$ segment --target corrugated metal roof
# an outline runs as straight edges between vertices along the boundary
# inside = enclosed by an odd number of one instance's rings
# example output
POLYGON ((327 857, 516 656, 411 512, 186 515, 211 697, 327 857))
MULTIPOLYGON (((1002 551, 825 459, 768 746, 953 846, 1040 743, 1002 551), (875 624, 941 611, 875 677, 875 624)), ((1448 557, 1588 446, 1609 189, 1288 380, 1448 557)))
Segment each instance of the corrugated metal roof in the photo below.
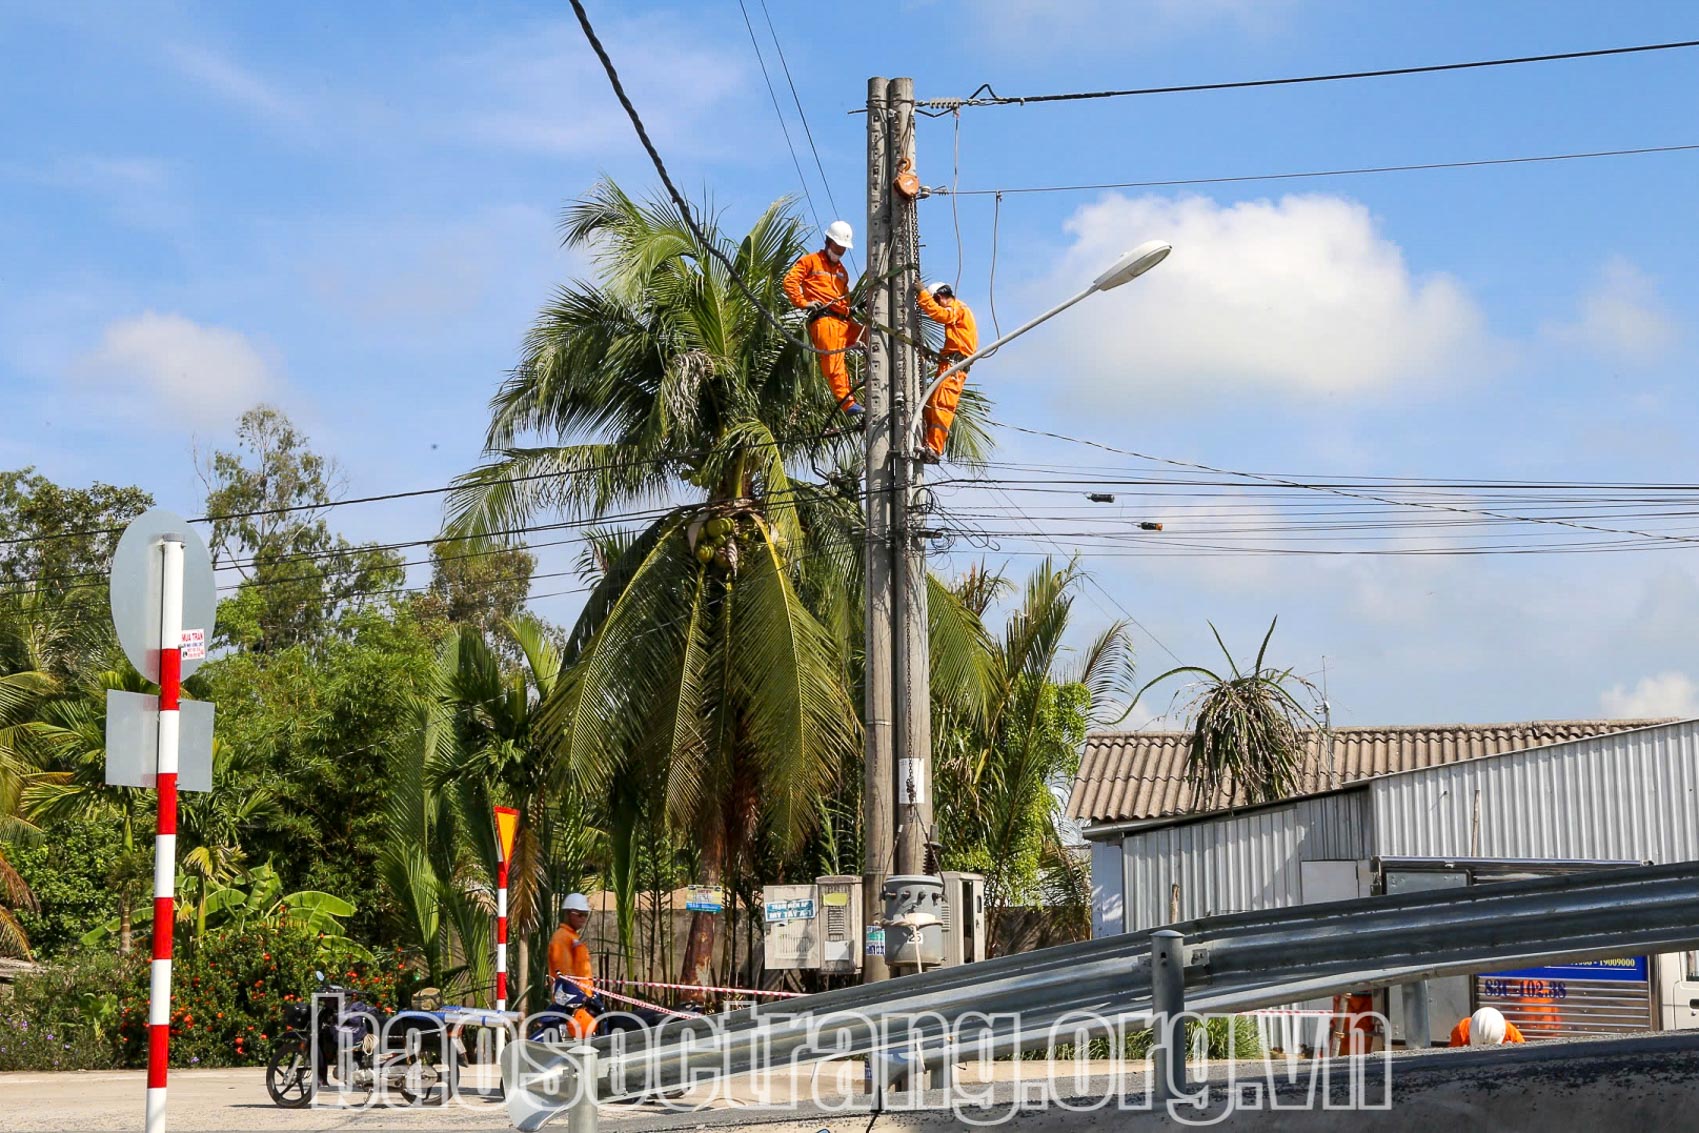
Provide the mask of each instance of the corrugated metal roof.
MULTIPOLYGON (((1307 795, 1383 775, 1454 763, 1671 722, 1673 718, 1652 719, 1539 721, 1510 723, 1335 728, 1330 743, 1322 743, 1322 733, 1309 731, 1310 759, 1296 795, 1307 795)), ((1194 799, 1184 773, 1191 733, 1175 731, 1099 732, 1089 736, 1068 805, 1068 817, 1086 823, 1121 822, 1219 810, 1235 801, 1223 796, 1203 804, 1194 799)))

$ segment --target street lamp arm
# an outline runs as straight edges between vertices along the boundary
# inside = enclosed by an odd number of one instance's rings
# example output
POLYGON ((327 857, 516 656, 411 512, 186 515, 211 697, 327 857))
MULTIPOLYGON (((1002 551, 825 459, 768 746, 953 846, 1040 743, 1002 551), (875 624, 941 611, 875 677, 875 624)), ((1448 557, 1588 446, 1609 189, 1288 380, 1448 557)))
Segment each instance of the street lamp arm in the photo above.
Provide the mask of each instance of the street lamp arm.
POLYGON ((1016 338, 1092 295, 1097 288, 1093 287, 1079 293, 1004 335, 989 345, 954 363, 939 373, 923 395, 921 405, 927 404, 944 381, 951 376, 967 368, 979 360, 1016 338))

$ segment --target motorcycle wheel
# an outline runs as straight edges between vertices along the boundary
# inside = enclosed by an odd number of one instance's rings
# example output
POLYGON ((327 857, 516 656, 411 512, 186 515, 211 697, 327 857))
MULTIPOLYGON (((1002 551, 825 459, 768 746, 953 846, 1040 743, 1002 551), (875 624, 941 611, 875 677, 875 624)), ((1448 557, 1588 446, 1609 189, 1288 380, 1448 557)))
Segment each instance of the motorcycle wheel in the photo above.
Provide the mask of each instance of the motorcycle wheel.
POLYGON ((402 1075, 396 1081, 396 1087, 406 1105, 411 1106, 438 1104, 443 1099, 438 1093, 442 1075, 435 1063, 421 1059, 407 1064, 402 1075))
POLYGON ((274 1103, 281 1108, 303 1108, 312 1103, 314 1096, 314 1073, 312 1065, 310 1045, 305 1036, 298 1033, 287 1033, 274 1042, 267 1058, 266 1081, 267 1091, 274 1103))

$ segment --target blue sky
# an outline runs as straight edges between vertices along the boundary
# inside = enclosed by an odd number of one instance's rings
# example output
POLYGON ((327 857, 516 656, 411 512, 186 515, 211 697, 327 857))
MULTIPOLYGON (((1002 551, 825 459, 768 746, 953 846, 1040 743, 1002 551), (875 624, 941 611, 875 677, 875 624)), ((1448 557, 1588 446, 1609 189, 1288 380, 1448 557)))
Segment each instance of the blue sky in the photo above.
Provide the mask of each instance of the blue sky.
MULTIPOLYGON (((549 288, 585 268, 554 236, 559 208, 604 173, 644 190, 656 183, 564 4, 12 5, 0 14, 0 371, 0 467, 33 464, 60 481, 140 483, 189 514, 202 500, 191 451, 227 443, 236 414, 262 398, 283 406, 346 471, 350 495, 438 485, 477 462, 487 400, 549 288)), ((1004 198, 998 223, 997 310, 1006 327, 1071 292, 1123 247, 1155 235, 1176 243, 1173 259, 1138 284, 1080 307, 973 372, 1003 419, 1163 457, 1279 474, 1693 483, 1693 471, 1697 153, 1679 153, 1516 167, 1004 198)), ((941 492, 945 507, 1021 506, 1054 541, 1008 537, 990 558, 1020 571, 1055 546, 1082 546, 1099 585, 1080 600, 1081 633, 1126 610, 1136 616, 1142 669, 1214 659, 1208 620, 1244 651, 1281 615, 1272 657, 1318 679, 1324 657, 1336 721, 1375 724, 1699 711, 1695 553, 1682 547, 1600 555, 1118 557, 1068 533, 1105 520, 1080 498, 941 492)), ((1383 5, 1295 0, 911 0, 847 10, 768 0, 839 207, 862 228, 863 99, 869 74, 913 74, 922 97, 964 95, 988 80, 1004 95, 1282 76, 1695 39, 1685 5, 1549 3, 1383 5)), ((959 184, 965 189, 1225 176, 1695 143, 1696 51, 1429 76, 962 112, 959 184)), ((736 226, 777 195, 801 191, 737 4, 592 3, 589 8, 676 176, 736 226)), ((954 277, 961 228, 961 292, 987 328, 992 199, 929 199, 921 213, 928 273, 954 277)), ((1153 467, 1125 456, 1004 432, 998 461, 1076 467, 1082 479, 1153 467)), ((337 519, 350 538, 405 539, 431 534, 440 516, 430 501, 345 508, 337 519)), ((917 137, 924 182, 950 182, 953 122, 925 121, 917 137)), ((1120 490, 1115 518, 1161 517, 1170 541, 1186 542, 1186 510, 1120 490)), ((1402 547, 1457 547, 1445 531, 1391 531, 1402 547)), ((1251 491, 1216 504, 1290 521, 1251 491)), ((808 150, 800 149, 815 208, 832 217, 808 150)), ((794 138, 804 145, 781 73, 773 72, 794 138)), ((758 0, 751 0, 759 41, 775 66, 758 0)), ((569 548, 544 556, 545 572, 569 565, 569 548)), ((570 617, 571 599, 544 599, 545 612, 570 617)), ((1699 534, 1675 516, 1658 531, 1699 534)))

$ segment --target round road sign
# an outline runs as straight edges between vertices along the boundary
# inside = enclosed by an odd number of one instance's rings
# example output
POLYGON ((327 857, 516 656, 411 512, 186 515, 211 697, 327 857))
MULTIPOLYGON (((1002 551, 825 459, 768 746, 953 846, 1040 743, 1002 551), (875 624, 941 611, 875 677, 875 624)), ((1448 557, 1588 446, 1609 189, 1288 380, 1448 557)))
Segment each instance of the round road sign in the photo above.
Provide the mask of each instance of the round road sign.
POLYGON ((212 563, 203 539, 181 517, 157 507, 140 515, 127 526, 114 552, 110 580, 110 604, 117 635, 127 657, 150 680, 158 681, 162 557, 158 547, 166 536, 180 538, 184 545, 183 620, 184 649, 180 674, 186 678, 203 663, 214 625, 216 598, 212 563))

